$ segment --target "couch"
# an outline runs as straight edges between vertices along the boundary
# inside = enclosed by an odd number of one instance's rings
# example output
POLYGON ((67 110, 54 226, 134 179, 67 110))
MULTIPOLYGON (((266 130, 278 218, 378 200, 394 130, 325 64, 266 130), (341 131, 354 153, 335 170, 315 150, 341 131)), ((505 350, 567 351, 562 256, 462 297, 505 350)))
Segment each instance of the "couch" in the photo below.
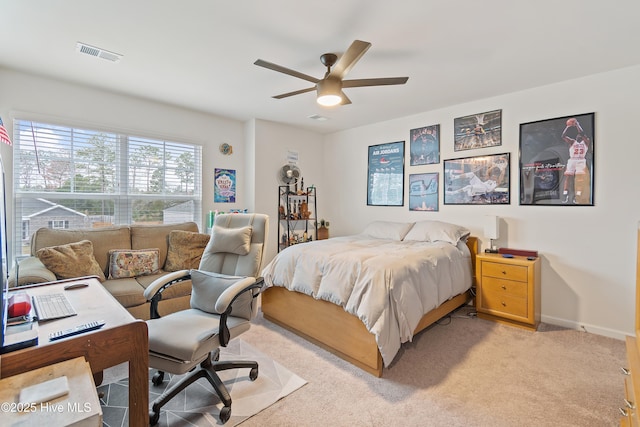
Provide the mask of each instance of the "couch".
MULTIPOLYGON (((209 239, 208 235, 199 233, 197 224, 193 222, 176 224, 115 226, 102 228, 69 230, 41 228, 34 233, 31 240, 30 256, 21 260, 10 274, 9 286, 15 286, 59 280, 68 277, 78 277, 88 275, 98 275, 104 287, 135 317, 144 320, 150 319, 150 303, 144 298, 144 290, 156 279, 170 272, 182 269, 197 268, 203 251, 209 239), (126 269, 132 255, 146 257, 142 267, 126 269), (58 258, 58 265, 52 264, 51 257, 58 258), (92 256, 96 261, 87 260, 92 256), (90 265, 96 267, 92 271, 90 265)), ((171 287, 164 292, 157 311, 162 315, 189 308, 191 281, 185 281, 171 287)))

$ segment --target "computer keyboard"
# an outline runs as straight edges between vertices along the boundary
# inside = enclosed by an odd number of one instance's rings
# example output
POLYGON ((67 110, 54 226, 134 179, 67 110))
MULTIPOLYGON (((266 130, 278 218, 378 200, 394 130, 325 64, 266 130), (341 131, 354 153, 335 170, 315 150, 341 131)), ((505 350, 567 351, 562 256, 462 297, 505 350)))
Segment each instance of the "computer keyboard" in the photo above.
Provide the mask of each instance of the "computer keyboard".
POLYGON ((52 294, 42 294, 33 296, 33 304, 39 321, 51 320, 73 316, 77 314, 73 307, 64 294, 60 293, 54 293, 52 294))

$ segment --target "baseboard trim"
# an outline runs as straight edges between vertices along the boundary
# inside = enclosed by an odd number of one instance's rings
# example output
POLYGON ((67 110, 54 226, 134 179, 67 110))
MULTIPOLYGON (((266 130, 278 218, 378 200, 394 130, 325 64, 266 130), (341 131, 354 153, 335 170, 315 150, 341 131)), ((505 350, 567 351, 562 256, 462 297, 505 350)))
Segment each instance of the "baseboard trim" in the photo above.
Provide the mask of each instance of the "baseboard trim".
POLYGON ((620 331, 589 324, 583 322, 579 322, 543 315, 540 320, 545 323, 590 333, 621 340, 624 340, 627 335, 635 335, 631 332, 620 331))

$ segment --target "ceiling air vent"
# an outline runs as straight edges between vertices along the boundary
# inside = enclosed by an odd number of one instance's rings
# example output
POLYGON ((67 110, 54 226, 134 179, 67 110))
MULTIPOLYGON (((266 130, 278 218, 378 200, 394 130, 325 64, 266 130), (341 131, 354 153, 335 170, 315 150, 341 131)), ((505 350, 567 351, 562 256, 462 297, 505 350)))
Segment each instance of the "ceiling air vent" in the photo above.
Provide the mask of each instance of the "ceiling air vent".
POLYGON ((122 57, 122 55, 99 48, 85 44, 85 43, 78 42, 76 46, 76 50, 81 53, 99 58, 113 62, 119 62, 122 57))
POLYGON ((308 116, 309 119, 320 121, 325 121, 329 119, 325 117, 315 114, 308 116))

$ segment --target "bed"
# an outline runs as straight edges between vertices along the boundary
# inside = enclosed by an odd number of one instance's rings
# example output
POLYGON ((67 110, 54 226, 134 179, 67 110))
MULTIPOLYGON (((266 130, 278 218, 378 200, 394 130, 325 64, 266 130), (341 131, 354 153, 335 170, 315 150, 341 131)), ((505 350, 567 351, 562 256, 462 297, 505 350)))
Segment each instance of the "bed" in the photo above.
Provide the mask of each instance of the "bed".
POLYGON ((361 234, 339 237, 291 246, 279 253, 261 272, 267 287, 262 296, 262 310, 265 318, 298 334, 368 372, 380 377, 384 367, 391 364, 403 342, 411 341, 414 335, 469 301, 477 250, 477 239, 471 236, 466 228, 439 221, 422 221, 415 223, 402 223, 386 221, 373 221, 361 234))

